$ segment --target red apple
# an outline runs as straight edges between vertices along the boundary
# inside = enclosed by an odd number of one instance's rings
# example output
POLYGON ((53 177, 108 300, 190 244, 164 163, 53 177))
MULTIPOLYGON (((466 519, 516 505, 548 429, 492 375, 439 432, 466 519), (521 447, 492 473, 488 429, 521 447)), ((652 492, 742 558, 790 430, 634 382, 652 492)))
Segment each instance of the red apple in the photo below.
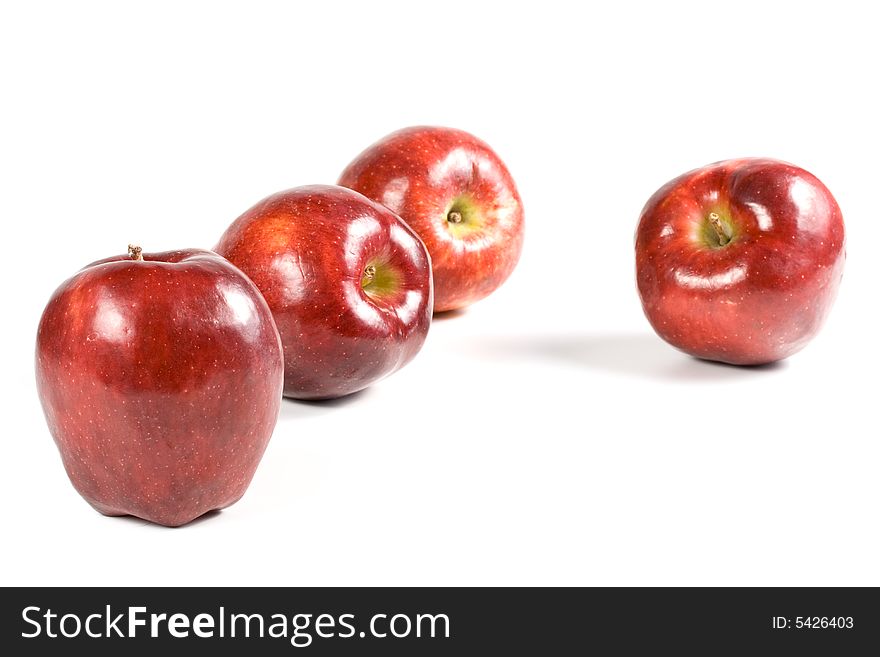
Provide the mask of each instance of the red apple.
POLYGON ((271 307, 282 339, 285 362, 284 396, 302 399, 329 399, 356 392, 407 364, 423 346, 431 321, 432 287, 429 255, 421 241, 401 219, 384 207, 351 190, 335 186, 317 185, 291 189, 268 197, 240 216, 223 235, 215 249, 234 263, 254 281, 271 307))
POLYGON ((37 387, 48 424, 74 488, 98 511, 107 515, 132 515, 167 526, 180 526, 209 511, 229 506, 244 495, 270 438, 279 412, 283 371, 280 340, 270 312, 256 287, 236 268, 217 254, 199 249, 145 254, 130 246, 130 255, 113 257, 89 265, 60 286, 49 301, 39 325, 36 352, 37 387))
POLYGON ((464 131, 437 127, 412 127, 390 134, 365 150, 342 173, 338 184, 351 188, 388 207, 410 225, 423 240, 432 258, 435 293, 434 310, 438 312, 462 308, 490 294, 508 278, 518 262, 523 244, 524 222, 522 203, 514 181, 503 163, 487 144, 464 131))
POLYGON ((645 313, 656 332, 666 341, 685 352, 701 358, 742 365, 761 364, 781 360, 800 350, 820 330, 836 296, 845 260, 844 226, 840 209, 828 189, 813 175, 786 162, 758 158, 723 161, 685 174, 664 185, 650 198, 641 214, 636 235, 637 284, 645 313))

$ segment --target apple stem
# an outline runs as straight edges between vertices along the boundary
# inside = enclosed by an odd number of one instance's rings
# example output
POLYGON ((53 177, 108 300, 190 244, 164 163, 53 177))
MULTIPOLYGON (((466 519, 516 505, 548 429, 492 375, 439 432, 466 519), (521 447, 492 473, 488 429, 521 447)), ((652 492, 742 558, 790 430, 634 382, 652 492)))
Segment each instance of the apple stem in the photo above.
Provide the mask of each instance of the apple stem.
POLYGON ((461 213, 453 210, 448 213, 447 218, 448 222, 456 224, 463 222, 463 218, 461 213))
POLYGON ((128 247, 128 253, 130 257, 134 260, 139 261, 143 261, 142 250, 140 246, 129 244, 128 247))
POLYGON ((711 224, 717 235, 719 241, 719 245, 722 246, 726 245, 730 240, 730 238, 725 231, 719 215, 715 212, 710 212, 708 216, 709 223, 711 224))

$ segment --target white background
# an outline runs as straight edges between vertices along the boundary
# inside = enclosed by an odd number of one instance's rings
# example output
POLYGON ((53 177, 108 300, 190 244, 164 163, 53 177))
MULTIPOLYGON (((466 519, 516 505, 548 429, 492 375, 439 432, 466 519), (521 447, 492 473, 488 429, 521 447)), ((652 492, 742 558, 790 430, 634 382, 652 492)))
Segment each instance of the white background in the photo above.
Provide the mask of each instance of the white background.
POLYGON ((600 10, 575 2, 501 3, 331 3, 4 3, 0 16, 0 211, 3 223, 2 433, 0 577, 1 584, 224 585, 459 584, 636 585, 880 585, 880 546, 877 408, 877 328, 878 44, 875 23, 853 3, 608 3, 600 10), (147 250, 212 246, 229 222, 268 193, 305 183, 331 182, 361 149, 392 130, 416 123, 463 127, 491 143, 515 175, 526 207, 527 241, 519 267, 503 289, 459 316, 435 322, 421 355, 405 369, 351 399, 319 406, 286 402, 269 449, 244 500, 219 514, 177 530, 98 515, 72 490, 43 419, 33 380, 33 348, 39 316, 53 289, 84 264, 139 243, 147 250), (847 220, 849 257, 839 300, 824 330, 807 349, 773 369, 740 369, 690 360, 655 337, 642 314, 634 284, 633 232, 641 206, 658 186, 681 172, 720 159, 751 154, 787 159, 817 174, 835 194, 847 220))

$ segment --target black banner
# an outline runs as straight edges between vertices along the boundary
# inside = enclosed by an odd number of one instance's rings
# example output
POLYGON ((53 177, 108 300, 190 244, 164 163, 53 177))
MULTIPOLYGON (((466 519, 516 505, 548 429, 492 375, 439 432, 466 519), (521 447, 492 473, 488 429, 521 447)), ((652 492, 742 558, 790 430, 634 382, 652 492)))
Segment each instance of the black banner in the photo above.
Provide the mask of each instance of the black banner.
POLYGON ((590 589, 504 588, 500 589, 424 588, 333 589, 257 588, 142 589, 108 588, 8 588, 2 590, 2 647, 4 655, 59 654, 70 649, 89 656, 154 654, 159 649, 162 655, 222 654, 272 655, 297 654, 327 655, 366 654, 400 655, 505 654, 567 654, 598 649, 603 654, 715 654, 739 649, 744 654, 874 655, 880 646, 880 597, 876 588, 590 589))

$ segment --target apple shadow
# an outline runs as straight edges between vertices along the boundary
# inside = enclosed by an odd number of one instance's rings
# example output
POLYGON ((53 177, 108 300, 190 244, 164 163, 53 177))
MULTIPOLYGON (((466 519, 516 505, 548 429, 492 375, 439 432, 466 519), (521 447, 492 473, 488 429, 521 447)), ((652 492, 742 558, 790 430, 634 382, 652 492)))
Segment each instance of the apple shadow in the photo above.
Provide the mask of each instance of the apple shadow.
POLYGON ((191 527, 195 527, 211 520, 219 516, 223 513, 223 509, 215 509, 210 511, 209 511, 186 524, 174 529, 181 529, 191 527))
POLYGON ((757 366, 739 366, 694 358, 677 350, 652 334, 600 334, 594 335, 560 334, 561 335, 525 336, 510 338, 487 338, 468 347, 483 357, 493 359, 525 358, 554 361, 593 370, 600 370, 622 375, 673 381, 719 381, 740 379, 744 377, 760 375, 786 368, 785 361, 757 366))
POLYGON ((176 527, 171 527, 152 522, 134 515, 124 515, 114 516, 101 514, 117 523, 127 523, 158 530, 177 530, 189 528, 197 526, 218 516, 222 513, 222 509, 215 509, 207 512, 187 523, 176 527))
POLYGON ((444 322, 450 320, 454 320, 466 315, 468 311, 467 308, 461 308, 459 309, 433 312, 432 321, 437 321, 444 322))
POLYGON ((298 419, 323 415, 331 412, 337 408, 343 408, 358 402, 370 394, 370 388, 366 388, 342 397, 323 400, 300 400, 286 397, 282 398, 279 420, 298 419))

